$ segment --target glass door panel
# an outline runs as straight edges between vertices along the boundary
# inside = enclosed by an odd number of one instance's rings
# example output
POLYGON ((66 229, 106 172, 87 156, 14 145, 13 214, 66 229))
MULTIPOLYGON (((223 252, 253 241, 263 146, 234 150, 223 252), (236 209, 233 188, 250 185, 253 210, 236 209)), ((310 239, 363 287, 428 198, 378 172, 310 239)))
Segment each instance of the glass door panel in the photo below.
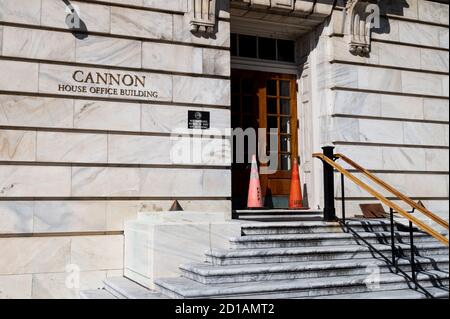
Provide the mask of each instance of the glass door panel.
POLYGON ((266 80, 266 110, 264 110, 266 115, 267 130, 273 129, 277 129, 278 151, 278 169, 282 171, 288 171, 291 169, 292 152, 298 148, 292 144, 297 143, 292 140, 293 129, 293 123, 296 124, 296 112, 292 111, 293 103, 293 97, 291 96, 295 82, 276 77, 266 80))

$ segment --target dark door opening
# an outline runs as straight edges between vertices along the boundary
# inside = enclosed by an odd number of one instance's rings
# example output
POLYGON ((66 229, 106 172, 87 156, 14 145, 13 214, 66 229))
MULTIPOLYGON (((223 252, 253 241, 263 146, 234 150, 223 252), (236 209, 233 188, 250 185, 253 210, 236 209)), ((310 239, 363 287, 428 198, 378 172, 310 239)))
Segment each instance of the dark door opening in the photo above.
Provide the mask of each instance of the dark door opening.
MULTIPOLYGON (((266 128, 266 140, 270 141, 269 128, 276 128, 276 138, 278 145, 278 168, 276 173, 268 175, 260 175, 261 184, 265 207, 270 208, 287 208, 290 185, 290 178, 293 158, 298 157, 298 130, 296 90, 296 77, 292 75, 270 73, 241 70, 232 70, 231 84, 232 92, 231 112, 232 120, 232 128, 252 129, 266 128)), ((250 167, 246 142, 245 146, 244 163, 236 163, 236 153, 233 149, 232 180, 232 195, 233 209, 241 209, 246 208, 250 167)), ((270 145, 268 144, 267 153, 270 145)))

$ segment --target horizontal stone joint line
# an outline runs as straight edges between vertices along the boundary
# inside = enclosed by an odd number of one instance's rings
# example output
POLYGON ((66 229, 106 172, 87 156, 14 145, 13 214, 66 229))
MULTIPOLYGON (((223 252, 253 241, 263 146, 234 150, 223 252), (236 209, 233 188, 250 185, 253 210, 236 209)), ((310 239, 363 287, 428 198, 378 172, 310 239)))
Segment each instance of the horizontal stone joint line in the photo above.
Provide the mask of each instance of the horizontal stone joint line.
MULTIPOLYGON (((381 39, 373 38, 372 36, 371 41, 374 42, 381 43, 398 45, 402 46, 418 48, 427 49, 432 49, 432 50, 448 52, 450 48, 431 46, 414 43, 402 42, 398 40, 392 41, 394 40, 381 39)), ((344 34, 335 32, 328 35, 326 35, 330 38, 336 37, 337 38, 344 38, 345 36, 344 34)))
MULTIPOLYGON (((67 128, 43 127, 17 126, 0 125, 0 130, 32 131, 41 132, 48 132, 69 133, 92 134, 118 135, 131 136, 166 137, 171 137, 172 133, 155 132, 145 131, 113 131, 98 129, 67 128)), ((229 140, 231 136, 225 135, 211 135, 209 132, 201 135, 199 134, 184 134, 174 133, 173 135, 177 136, 195 138, 222 139, 229 140)))
POLYGON ((125 67, 118 66, 86 63, 73 62, 59 61, 40 59, 24 58, 20 57, 6 56, 0 56, 0 60, 7 61, 22 62, 43 64, 79 67, 93 68, 113 70, 121 71, 142 72, 167 75, 182 76, 187 76, 195 78, 214 79, 218 79, 229 80, 232 78, 230 76, 226 76, 210 74, 196 73, 191 73, 170 71, 166 71, 162 70, 141 68, 125 67))
POLYGON ((132 99, 112 98, 107 98, 87 96, 60 94, 38 93, 34 92, 6 91, 0 90, 0 95, 10 95, 25 96, 38 97, 61 98, 61 99, 66 98, 77 100, 103 101, 107 102, 130 103, 151 104, 158 105, 162 104, 171 106, 192 107, 212 108, 219 109, 223 109, 230 110, 232 106, 226 105, 217 105, 205 104, 185 103, 166 101, 147 101, 140 99, 132 99))
POLYGON ((334 59, 329 62, 332 64, 337 64, 352 65, 361 66, 379 69, 386 69, 404 71, 409 71, 411 72, 422 73, 440 75, 449 75, 449 72, 436 71, 430 70, 419 69, 409 68, 394 66, 387 65, 375 64, 356 62, 347 61, 336 59, 334 59))
MULTIPOLYGON (((374 170, 369 170, 373 173, 390 174, 398 174, 417 175, 448 175, 450 171, 422 171, 402 170, 388 170, 376 169, 374 170)), ((359 173, 359 171, 354 169, 349 169, 348 171, 352 173, 359 173)), ((335 170, 336 174, 337 173, 339 172, 335 170)))
POLYGON ((87 197, 83 196, 63 197, 53 197, 49 196, 45 197, 19 197, 0 197, 0 202, 25 201, 130 201, 143 200, 156 201, 160 200, 162 201, 166 200, 171 201, 177 200, 196 201, 203 201, 218 200, 227 201, 231 200, 231 197, 205 196, 165 196, 167 197, 159 196, 123 196, 113 197, 109 196, 99 197, 87 197))
POLYGON ((106 5, 112 7, 119 7, 123 8, 136 9, 142 11, 147 11, 159 13, 164 13, 180 15, 184 15, 186 13, 185 12, 173 10, 169 10, 144 6, 140 6, 131 4, 123 3, 113 2, 106 0, 93 1, 91 0, 77 0, 75 1, 94 5, 106 5))
POLYGON ((90 162, 86 163, 80 162, 59 162, 25 161, 4 161, 0 160, 0 166, 33 166, 56 167, 93 167, 105 168, 109 167, 114 168, 145 168, 178 169, 188 169, 209 170, 213 170, 217 169, 224 170, 230 170, 232 166, 228 165, 210 165, 210 166, 203 164, 194 165, 194 164, 189 165, 185 164, 143 164, 121 163, 100 163, 90 162))
MULTIPOLYGON (((131 40, 136 40, 144 42, 160 43, 167 44, 181 45, 194 47, 201 48, 207 48, 228 51, 232 50, 228 47, 224 46, 218 46, 205 44, 201 44, 189 42, 185 42, 173 40, 167 40, 155 38, 146 38, 130 35, 124 35, 93 31, 84 32, 84 34, 96 36, 102 36, 112 38, 131 40)), ((50 31, 54 31, 68 33, 72 34, 74 32, 70 30, 62 28, 43 26, 29 24, 8 22, 0 21, 0 26, 6 26, 37 30, 50 31)))
MULTIPOLYGON (((426 25, 443 27, 447 27, 448 29, 449 25, 447 24, 443 24, 435 22, 430 21, 426 21, 418 19, 411 18, 393 14, 381 14, 380 17, 387 18, 394 20, 409 22, 413 22, 419 24, 426 25)), ((345 8, 340 6, 335 6, 333 10, 333 11, 337 11, 342 12, 345 8)), ((448 3, 449 2, 445 3, 448 4, 448 3)))
POLYGON ((366 146, 375 146, 396 147, 414 148, 435 149, 443 149, 448 150, 449 146, 427 145, 404 144, 395 144, 385 143, 363 142, 358 142, 338 141, 333 141, 332 143, 336 145, 345 145, 366 146))
POLYGON ((0 233, 0 239, 15 238, 30 238, 51 237, 71 237, 94 236, 103 236, 118 235, 122 235, 125 233, 122 231, 88 231, 86 232, 53 232, 31 233, 0 233))
MULTIPOLYGON (((449 197, 422 197, 418 196, 414 197, 415 196, 411 197, 410 198, 417 201, 419 200, 423 200, 423 201, 427 200, 431 200, 448 201, 449 199, 449 197)), ((345 200, 348 201, 346 200, 354 201, 369 200, 373 200, 378 201, 378 199, 374 197, 347 197, 346 195, 345 200)), ((385 197, 389 200, 400 200, 396 197, 385 197)), ((338 200, 342 200, 342 197, 338 196, 335 196, 335 199, 338 200)))
POLYGON ((349 87, 333 86, 329 89, 333 90, 346 91, 352 92, 371 93, 375 93, 389 95, 403 96, 414 97, 433 98, 447 100, 450 98, 445 96, 439 95, 428 95, 420 94, 408 93, 398 92, 388 91, 378 90, 362 89, 353 87, 351 88, 349 87))
POLYGON ((388 117, 378 116, 359 115, 340 113, 336 113, 331 115, 331 117, 344 118, 353 118, 358 119, 377 120, 390 121, 411 122, 423 123, 438 124, 449 124, 450 122, 448 121, 429 120, 425 119, 421 119, 399 118, 388 117))
POLYGON ((405 46, 417 48, 430 49, 434 50, 439 51, 449 52, 449 48, 440 47, 423 45, 419 44, 408 43, 406 42, 395 41, 384 39, 372 39, 372 42, 384 43, 388 44, 392 44, 405 46))

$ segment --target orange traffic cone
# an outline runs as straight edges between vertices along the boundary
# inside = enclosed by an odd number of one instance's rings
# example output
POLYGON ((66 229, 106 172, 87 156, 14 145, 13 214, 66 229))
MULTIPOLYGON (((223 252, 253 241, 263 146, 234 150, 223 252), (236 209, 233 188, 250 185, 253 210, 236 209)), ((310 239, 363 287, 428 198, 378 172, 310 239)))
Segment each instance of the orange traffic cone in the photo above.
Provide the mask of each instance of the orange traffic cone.
POLYGON ((289 203, 289 208, 292 209, 299 209, 303 208, 303 204, 302 193, 300 186, 300 180, 299 176, 298 163, 297 159, 294 159, 293 164, 291 182, 290 190, 289 203))
POLYGON ((247 206, 249 208, 262 208, 263 206, 261 190, 260 182, 257 163, 256 156, 257 155, 253 155, 252 157, 252 161, 249 186, 247 206))

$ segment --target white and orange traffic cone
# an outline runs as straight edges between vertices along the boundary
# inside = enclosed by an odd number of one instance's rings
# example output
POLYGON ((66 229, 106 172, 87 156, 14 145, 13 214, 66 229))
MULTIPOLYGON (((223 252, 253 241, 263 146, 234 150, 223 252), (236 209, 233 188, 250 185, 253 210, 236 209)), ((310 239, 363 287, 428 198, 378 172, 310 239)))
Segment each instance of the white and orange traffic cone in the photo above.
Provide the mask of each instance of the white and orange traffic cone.
POLYGON ((263 207, 263 203, 259 176, 256 155, 252 155, 252 163, 251 167, 249 187, 248 196, 247 207, 250 208, 261 208, 263 207))
POLYGON ((300 186, 300 180, 298 167, 298 163, 297 159, 294 159, 293 164, 291 182, 290 190, 289 203, 289 209, 302 209, 303 207, 303 203, 302 192, 300 186))

